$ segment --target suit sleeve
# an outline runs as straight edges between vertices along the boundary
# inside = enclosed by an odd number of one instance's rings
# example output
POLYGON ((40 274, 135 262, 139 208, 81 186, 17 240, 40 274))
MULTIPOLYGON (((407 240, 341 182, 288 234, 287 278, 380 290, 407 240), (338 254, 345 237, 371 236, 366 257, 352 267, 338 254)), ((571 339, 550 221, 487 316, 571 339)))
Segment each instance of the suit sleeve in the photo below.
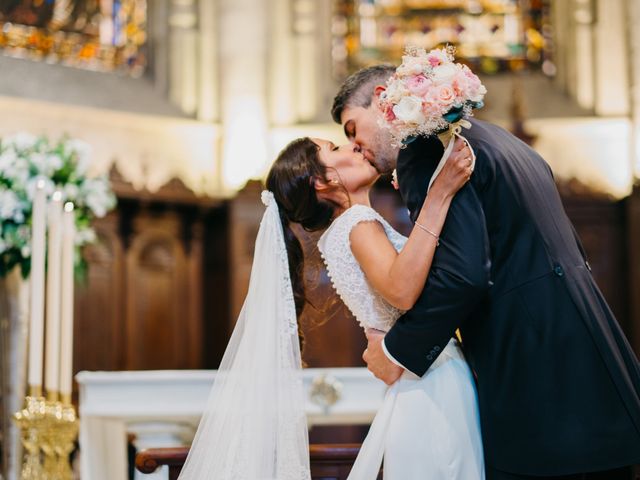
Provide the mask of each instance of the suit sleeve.
POLYGON ((485 296, 490 286, 490 261, 488 237, 483 209, 474 185, 469 183, 459 191, 451 204, 441 236, 441 244, 436 251, 431 269, 424 289, 413 308, 400 318, 386 336, 384 342, 387 351, 396 361, 418 376, 422 376, 445 347, 457 329, 470 315, 485 296))

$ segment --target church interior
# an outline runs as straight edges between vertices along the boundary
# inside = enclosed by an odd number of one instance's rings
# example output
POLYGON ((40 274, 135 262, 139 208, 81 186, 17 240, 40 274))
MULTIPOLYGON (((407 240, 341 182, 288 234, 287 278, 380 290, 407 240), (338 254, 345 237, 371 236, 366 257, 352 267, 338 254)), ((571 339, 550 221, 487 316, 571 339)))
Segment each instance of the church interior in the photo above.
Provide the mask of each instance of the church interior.
MULTIPOLYGON (((170 460, 147 459, 153 466, 146 475, 135 468, 135 455, 145 449, 185 447, 192 440, 205 397, 243 304, 251 271, 254 243, 264 209, 260 199, 265 174, 278 153, 289 141, 301 136, 328 138, 338 145, 348 141, 329 113, 333 98, 344 78, 362 67, 385 62, 398 63, 407 44, 427 48, 455 45, 457 58, 471 67, 488 87, 484 106, 474 116, 503 126, 537 150, 552 167, 565 209, 585 247, 592 273, 637 355, 640 350, 640 29, 639 0, 0 0, 0 140, 22 134, 58 139, 77 139, 89 145, 87 173, 105 178, 115 200, 112 207, 91 219, 92 235, 80 250, 75 273, 72 319, 72 351, 70 401, 79 430, 70 450, 72 476, 84 480, 174 478, 170 460)), ((316 247, 317 235, 298 230, 307 260, 306 278, 313 300, 303 314, 305 378, 313 420, 309 432, 311 445, 361 443, 384 388, 369 378, 361 355, 367 343, 361 328, 334 293, 316 247)), ((30 316, 18 308, 20 277, 3 267, 0 278, 0 427, 0 480, 20 478, 24 452, 14 417, 27 396, 27 324, 30 316)), ((409 232, 412 225, 399 195, 384 176, 374 188, 373 206, 401 232, 409 232)), ((321 478, 345 478, 339 465, 321 478)))

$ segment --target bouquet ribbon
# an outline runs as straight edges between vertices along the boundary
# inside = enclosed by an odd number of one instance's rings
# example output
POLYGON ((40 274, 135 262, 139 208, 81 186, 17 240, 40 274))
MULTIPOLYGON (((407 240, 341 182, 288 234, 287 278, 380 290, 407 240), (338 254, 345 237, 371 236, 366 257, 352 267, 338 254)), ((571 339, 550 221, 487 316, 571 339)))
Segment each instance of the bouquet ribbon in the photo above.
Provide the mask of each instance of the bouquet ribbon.
POLYGON ((465 141, 465 142, 471 151, 472 163, 472 172, 475 167, 476 156, 471 146, 465 137, 461 135, 462 129, 464 128, 469 129, 472 125, 469 121, 462 119, 450 124, 448 129, 442 133, 438 134, 438 138, 442 143, 445 148, 445 150, 430 180, 428 190, 430 189, 433 183, 444 167, 453 150, 456 138, 460 138, 465 141))

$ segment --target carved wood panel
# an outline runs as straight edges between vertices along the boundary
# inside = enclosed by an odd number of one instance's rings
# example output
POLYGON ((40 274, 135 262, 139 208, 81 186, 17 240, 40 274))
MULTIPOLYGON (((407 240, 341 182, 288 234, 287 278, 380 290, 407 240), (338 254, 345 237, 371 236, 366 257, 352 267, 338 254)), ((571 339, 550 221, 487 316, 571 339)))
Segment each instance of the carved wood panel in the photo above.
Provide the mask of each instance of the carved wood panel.
POLYGON ((85 249, 84 256, 88 265, 86 279, 76 285, 74 361, 74 370, 192 369, 217 367, 228 338, 228 317, 227 204, 196 197, 181 184, 173 182, 156 194, 135 191, 119 181, 117 175, 114 184, 119 202, 117 209, 106 217, 94 223, 98 238, 97 243, 85 249))

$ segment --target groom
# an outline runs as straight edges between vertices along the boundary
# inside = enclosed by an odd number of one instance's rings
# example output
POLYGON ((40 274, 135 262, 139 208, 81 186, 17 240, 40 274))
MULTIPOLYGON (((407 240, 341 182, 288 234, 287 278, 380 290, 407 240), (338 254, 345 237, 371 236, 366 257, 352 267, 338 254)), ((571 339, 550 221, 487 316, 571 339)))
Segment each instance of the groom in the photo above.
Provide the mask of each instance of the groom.
MULTIPOLYGON (((460 327, 465 354, 476 376, 488 479, 581 478, 630 479, 631 464, 640 463, 640 365, 592 277, 585 254, 562 205, 549 165, 533 150, 506 131, 489 123, 473 120, 471 129, 463 131, 477 157, 474 174, 452 202, 427 283, 418 301, 385 336, 369 331, 369 345, 363 356, 371 372, 390 385, 407 369, 422 377, 460 327)), ((428 183, 444 150, 438 138, 418 138, 400 151, 391 146, 389 134, 377 124, 381 114, 379 97, 395 67, 375 66, 360 71, 347 79, 334 99, 332 114, 335 121, 342 124, 346 135, 382 173, 397 168, 400 192, 414 220, 426 196, 428 183)))

